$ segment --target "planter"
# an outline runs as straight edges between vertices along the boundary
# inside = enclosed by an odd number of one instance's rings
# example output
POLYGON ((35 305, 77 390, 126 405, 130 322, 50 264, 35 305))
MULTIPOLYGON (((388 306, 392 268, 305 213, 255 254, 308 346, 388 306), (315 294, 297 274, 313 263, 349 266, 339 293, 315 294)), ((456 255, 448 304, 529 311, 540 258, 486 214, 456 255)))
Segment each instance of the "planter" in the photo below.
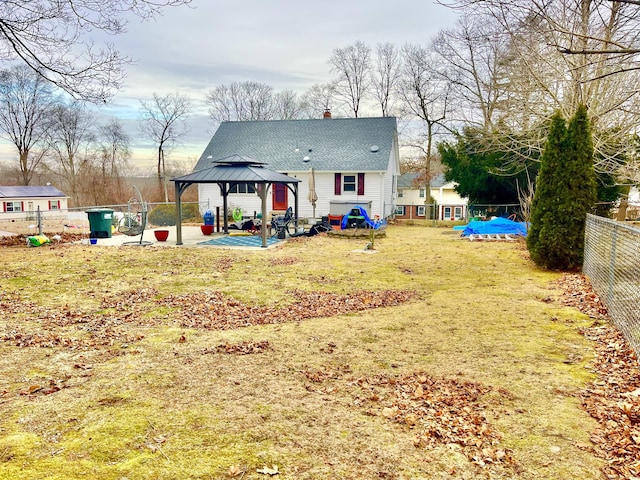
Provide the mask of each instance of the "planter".
POLYGON ((213 233, 214 229, 214 225, 201 225, 200 227, 203 234, 206 235, 210 235, 213 233))
POLYGON ((163 242, 167 240, 169 235, 169 231, 167 230, 162 229, 160 230, 154 230, 154 235, 157 241, 163 242))

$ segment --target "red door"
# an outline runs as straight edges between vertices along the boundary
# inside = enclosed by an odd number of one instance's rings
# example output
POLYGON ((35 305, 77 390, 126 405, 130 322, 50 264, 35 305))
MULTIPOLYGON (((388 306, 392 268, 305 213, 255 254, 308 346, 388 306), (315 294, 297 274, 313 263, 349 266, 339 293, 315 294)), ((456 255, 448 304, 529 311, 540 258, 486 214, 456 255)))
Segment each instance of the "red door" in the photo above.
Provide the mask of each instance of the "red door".
POLYGON ((286 184, 272 184, 272 206, 273 210, 286 210, 288 207, 288 189, 286 184))

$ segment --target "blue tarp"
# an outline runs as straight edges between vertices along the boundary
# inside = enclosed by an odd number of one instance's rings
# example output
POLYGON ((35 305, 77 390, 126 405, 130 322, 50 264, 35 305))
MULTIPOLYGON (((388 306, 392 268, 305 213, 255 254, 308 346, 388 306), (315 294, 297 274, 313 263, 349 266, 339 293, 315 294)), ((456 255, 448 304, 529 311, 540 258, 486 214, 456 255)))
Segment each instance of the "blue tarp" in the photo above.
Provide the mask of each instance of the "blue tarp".
POLYGON ((489 221, 472 221, 468 223, 461 236, 468 236, 472 234, 509 234, 523 236, 527 236, 527 230, 525 222, 517 222, 504 218, 496 218, 489 221))
POLYGON ((357 216, 362 216, 367 225, 371 228, 378 229, 382 227, 382 226, 387 223, 383 220, 375 221, 370 219, 365 209, 359 206, 354 206, 350 213, 343 216, 341 227, 342 229, 346 229, 348 226, 348 218, 351 214, 351 213, 355 213, 354 210, 359 210, 359 215, 357 216))

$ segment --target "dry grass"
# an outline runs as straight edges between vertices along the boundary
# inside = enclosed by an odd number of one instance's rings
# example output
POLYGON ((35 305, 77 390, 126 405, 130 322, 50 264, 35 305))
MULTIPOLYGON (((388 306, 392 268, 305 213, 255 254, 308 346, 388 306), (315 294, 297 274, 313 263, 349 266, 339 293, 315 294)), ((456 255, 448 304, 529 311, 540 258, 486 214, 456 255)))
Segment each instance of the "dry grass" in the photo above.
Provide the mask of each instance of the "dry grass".
POLYGON ((592 378, 587 368, 592 350, 577 329, 590 323, 587 317, 554 301, 559 293, 551 283, 559 275, 534 269, 520 243, 461 242, 450 229, 390 226, 385 238, 376 239, 376 253, 363 252, 365 241, 321 236, 291 241, 281 248, 255 251, 214 249, 62 246, 2 249, 0 277, 0 479, 30 478, 169 479, 266 478, 256 470, 276 465, 281 479, 437 479, 441 478, 596 479, 601 463, 589 448, 589 435, 595 424, 581 408, 577 392, 592 378), (388 411, 411 397, 398 392, 393 380, 418 375, 435 379, 438 386, 466 382, 485 388, 467 412, 482 416, 497 435, 492 448, 507 453, 507 460, 483 465, 455 441, 415 442, 416 434, 429 426, 424 419, 402 423, 388 411), (296 321, 294 290, 341 295, 369 292, 415 290, 413 300, 387 307, 296 321), (246 308, 247 322, 265 308, 284 306, 272 323, 223 330, 185 327, 190 305, 201 316, 214 307, 201 300, 210 292, 221 292, 246 308))

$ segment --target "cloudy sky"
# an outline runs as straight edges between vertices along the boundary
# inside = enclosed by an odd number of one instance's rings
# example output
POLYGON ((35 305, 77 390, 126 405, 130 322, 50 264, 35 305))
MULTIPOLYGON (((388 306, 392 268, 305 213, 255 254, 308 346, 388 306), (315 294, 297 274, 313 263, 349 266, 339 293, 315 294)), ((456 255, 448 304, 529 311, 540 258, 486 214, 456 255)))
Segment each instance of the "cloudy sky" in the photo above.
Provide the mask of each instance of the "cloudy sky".
POLYGON ((289 88, 301 94, 314 83, 325 83, 331 78, 328 61, 334 48, 341 48, 360 40, 374 49, 377 43, 390 42, 400 46, 407 42, 428 44, 440 29, 453 26, 457 13, 430 0, 324 0, 320 2, 300 0, 241 0, 231 1, 193 0, 191 5, 166 10, 163 16, 149 22, 142 22, 134 17, 130 19, 127 34, 109 38, 121 52, 134 58, 136 62, 128 67, 124 88, 110 103, 101 107, 101 114, 121 118, 125 123, 133 140, 135 165, 154 165, 154 148, 140 141, 138 127, 140 100, 149 100, 154 92, 162 95, 179 92, 190 97, 194 108, 194 114, 189 123, 190 132, 183 145, 172 152, 171 157, 178 160, 197 158, 208 142, 213 132, 204 101, 207 90, 217 85, 249 80, 269 84, 277 91, 289 88))

